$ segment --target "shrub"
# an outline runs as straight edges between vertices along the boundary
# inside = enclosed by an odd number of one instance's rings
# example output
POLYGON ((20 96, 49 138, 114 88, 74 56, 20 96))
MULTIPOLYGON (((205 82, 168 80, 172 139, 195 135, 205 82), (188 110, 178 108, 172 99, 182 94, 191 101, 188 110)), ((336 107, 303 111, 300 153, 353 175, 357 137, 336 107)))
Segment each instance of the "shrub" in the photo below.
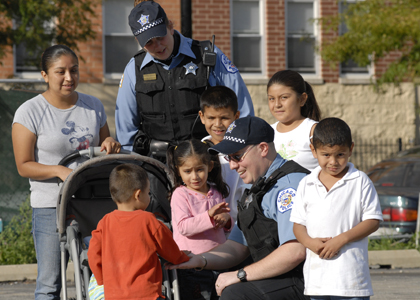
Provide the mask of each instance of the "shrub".
POLYGON ((415 239, 416 235, 414 234, 411 238, 395 239, 397 238, 387 237, 383 237, 380 239, 370 239, 369 242, 368 246, 368 250, 397 250, 416 249, 416 241, 415 239))
POLYGON ((0 265, 21 264, 25 264, 36 263, 36 256, 33 239, 31 232, 32 226, 32 210, 30 204, 29 196, 22 204, 19 209, 19 215, 13 217, 8 225, 0 235, 0 265))

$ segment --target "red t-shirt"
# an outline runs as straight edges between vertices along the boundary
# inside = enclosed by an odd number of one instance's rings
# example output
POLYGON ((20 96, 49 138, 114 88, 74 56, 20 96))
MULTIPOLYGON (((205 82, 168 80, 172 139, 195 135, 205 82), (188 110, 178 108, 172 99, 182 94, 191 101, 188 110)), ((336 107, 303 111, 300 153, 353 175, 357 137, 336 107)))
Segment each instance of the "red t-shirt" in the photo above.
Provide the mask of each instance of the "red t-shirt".
POLYGON ((116 210, 104 216, 98 224, 97 229, 92 232, 92 238, 89 245, 88 254, 89 265, 99 285, 104 285, 104 294, 107 300, 116 299, 150 299, 155 300, 162 295, 162 271, 157 253, 167 261, 176 264, 188 261, 189 257, 182 252, 172 238, 172 232, 151 213, 140 210, 129 212, 116 210))

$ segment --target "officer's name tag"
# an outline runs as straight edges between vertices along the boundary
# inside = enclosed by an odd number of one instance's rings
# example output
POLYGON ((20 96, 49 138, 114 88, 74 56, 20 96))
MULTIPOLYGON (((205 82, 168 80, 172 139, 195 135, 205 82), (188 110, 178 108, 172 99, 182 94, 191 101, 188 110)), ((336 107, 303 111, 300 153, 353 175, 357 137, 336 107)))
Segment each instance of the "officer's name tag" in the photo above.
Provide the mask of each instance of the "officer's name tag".
POLYGON ((157 79, 157 75, 156 73, 152 73, 150 74, 144 74, 143 76, 143 80, 146 81, 156 80, 157 79))
POLYGON ((288 188, 279 192, 277 199, 277 204, 278 210, 281 214, 291 209, 293 204, 293 199, 296 195, 296 190, 293 188, 288 188))

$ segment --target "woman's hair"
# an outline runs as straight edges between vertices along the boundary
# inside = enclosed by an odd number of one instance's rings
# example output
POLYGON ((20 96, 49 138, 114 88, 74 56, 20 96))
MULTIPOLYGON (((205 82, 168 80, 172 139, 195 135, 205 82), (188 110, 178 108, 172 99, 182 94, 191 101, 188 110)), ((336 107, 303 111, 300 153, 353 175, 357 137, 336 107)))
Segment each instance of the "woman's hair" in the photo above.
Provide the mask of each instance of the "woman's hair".
POLYGON ((73 56, 76 60, 78 63, 78 58, 76 54, 67 46, 63 45, 55 45, 46 49, 43 53, 41 59, 41 70, 48 74, 48 70, 52 64, 62 56, 65 55, 69 55, 73 56))
POLYGON ((134 7, 143 2, 149 1, 154 2, 154 0, 134 0, 134 7))
POLYGON ((178 168, 182 166, 188 158, 195 156, 204 164, 209 165, 213 162, 213 169, 208 174, 208 182, 215 184, 216 190, 220 192, 223 198, 229 197, 229 188, 222 178, 221 167, 219 159, 217 155, 210 155, 207 150, 208 150, 209 146, 206 142, 202 142, 196 139, 191 139, 193 140, 183 141, 177 146, 171 146, 167 152, 167 163, 174 178, 174 185, 173 190, 182 185, 183 185, 182 179, 179 173, 178 168))
POLYGON ((110 193, 112 198, 115 203, 123 203, 128 202, 135 191, 139 189, 143 191, 146 188, 149 181, 147 173, 143 168, 138 165, 131 163, 128 163, 119 165, 112 170, 109 177, 109 185, 110 193))
POLYGON ((321 112, 318 105, 314 94, 312 88, 309 83, 307 83, 299 73, 291 70, 283 70, 279 71, 272 76, 267 85, 267 92, 270 87, 275 84, 286 86, 290 88, 298 94, 299 96, 305 93, 308 95, 305 105, 301 109, 301 115, 316 121, 319 121, 321 118, 321 112))

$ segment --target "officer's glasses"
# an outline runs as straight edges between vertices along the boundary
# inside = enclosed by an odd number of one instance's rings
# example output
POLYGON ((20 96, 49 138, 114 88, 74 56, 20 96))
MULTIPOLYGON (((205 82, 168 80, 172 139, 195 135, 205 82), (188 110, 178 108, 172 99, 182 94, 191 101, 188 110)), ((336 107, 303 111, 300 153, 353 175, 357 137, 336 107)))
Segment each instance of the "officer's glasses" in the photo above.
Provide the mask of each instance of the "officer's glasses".
POLYGON ((242 162, 248 152, 256 145, 253 145, 247 149, 244 153, 236 155, 226 155, 225 154, 224 159, 228 161, 228 162, 233 161, 237 163, 242 162))

